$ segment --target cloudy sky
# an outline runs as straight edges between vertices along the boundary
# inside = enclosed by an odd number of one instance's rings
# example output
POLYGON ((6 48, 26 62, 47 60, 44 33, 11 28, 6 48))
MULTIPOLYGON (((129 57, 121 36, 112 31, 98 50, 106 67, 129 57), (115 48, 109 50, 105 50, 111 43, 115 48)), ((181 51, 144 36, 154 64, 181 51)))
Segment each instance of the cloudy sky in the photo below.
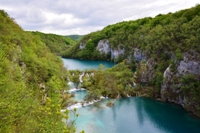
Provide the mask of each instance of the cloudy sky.
POLYGON ((132 20, 145 17, 151 16, 153 17, 161 13, 164 14, 170 12, 175 12, 182 9, 189 8, 194 6, 200 2, 199 0, 13 0, 0 0, 0 9, 4 9, 24 30, 36 31, 40 31, 46 33, 51 33, 63 35, 76 34, 81 34, 81 35, 89 33, 93 31, 99 30, 108 25, 123 21, 132 20))

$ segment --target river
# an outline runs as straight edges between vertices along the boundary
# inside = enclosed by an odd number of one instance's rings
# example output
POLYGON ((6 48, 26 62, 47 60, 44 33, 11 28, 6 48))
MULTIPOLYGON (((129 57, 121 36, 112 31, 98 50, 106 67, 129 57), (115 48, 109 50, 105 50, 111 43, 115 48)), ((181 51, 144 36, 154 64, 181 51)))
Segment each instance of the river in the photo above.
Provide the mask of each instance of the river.
MULTIPOLYGON (((78 119, 76 121, 77 133, 83 130, 87 133, 200 133, 200 119, 191 116, 183 109, 179 106, 169 103, 165 103, 148 98, 142 97, 128 97, 130 98, 112 99, 105 99, 99 102, 98 101, 98 106, 90 105, 84 107, 80 107, 76 110, 79 115, 78 119), (106 104, 108 101, 112 101, 115 105, 112 107, 107 107, 106 104)), ((69 69, 77 69, 81 70, 86 69, 95 69, 101 64, 107 64, 106 68, 107 67, 112 67, 114 64, 110 62, 98 61, 91 61, 68 59, 63 59, 64 64, 69 69), (90 67, 94 65, 96 67, 90 67)), ((75 91, 75 98, 78 102, 82 101, 87 92, 85 90, 75 91)))

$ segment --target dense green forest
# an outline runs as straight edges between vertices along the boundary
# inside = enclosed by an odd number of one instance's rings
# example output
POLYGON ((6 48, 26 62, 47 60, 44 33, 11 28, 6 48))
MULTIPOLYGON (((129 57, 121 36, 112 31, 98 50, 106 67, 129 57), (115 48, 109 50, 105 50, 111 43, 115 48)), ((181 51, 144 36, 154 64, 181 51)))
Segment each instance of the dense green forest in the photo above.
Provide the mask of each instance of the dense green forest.
POLYGON ((75 132, 74 126, 63 122, 62 119, 64 118, 68 119, 68 111, 62 113, 60 112, 63 107, 67 105, 68 99, 68 95, 64 94, 64 89, 67 89, 66 80, 68 73, 64 67, 60 58, 51 53, 50 49, 45 45, 39 37, 33 35, 29 32, 25 32, 20 26, 15 23, 14 19, 10 18, 7 13, 0 9, 0 133, 13 133, 17 132, 24 133, 41 133, 70 132, 75 132))
POLYGON ((76 43, 76 40, 72 39, 71 38, 71 37, 64 36, 52 34, 47 34, 43 33, 36 31, 38 32, 31 32, 32 34, 37 36, 41 38, 42 42, 44 43, 50 48, 51 52, 56 54, 57 55, 62 55, 68 48, 76 43))
POLYGON ((124 48, 126 52, 125 53, 121 59, 125 58, 129 54, 134 52, 134 48, 138 48, 145 52, 150 56, 153 56, 162 60, 162 58, 166 58, 171 55, 162 55, 164 51, 177 51, 176 54, 183 52, 188 51, 188 49, 192 49, 196 51, 196 52, 200 52, 199 41, 199 34, 198 29, 199 31, 200 9, 200 5, 196 5, 196 6, 192 8, 179 11, 175 13, 161 14, 158 15, 154 18, 149 17, 136 20, 132 21, 128 21, 120 22, 116 24, 110 25, 104 28, 103 30, 91 33, 82 37, 82 38, 76 45, 72 47, 66 52, 64 57, 70 57, 88 59, 111 59, 110 56, 105 56, 101 55, 99 51, 95 49, 100 39, 108 39, 109 41, 110 47, 114 49, 119 48, 124 48), (83 49, 78 49, 81 42, 85 43, 86 47, 83 49), (162 56, 156 56, 160 54, 162 56))
POLYGON ((72 38, 74 40, 78 41, 84 36, 82 35, 67 35, 67 37, 72 38))
POLYGON ((200 5, 197 5, 189 9, 178 11, 174 13, 160 14, 153 18, 149 17, 143 18, 137 20, 120 22, 106 27, 102 30, 91 33, 82 37, 80 41, 68 49, 64 56, 65 57, 84 59, 101 60, 109 60, 117 62, 120 62, 124 60, 129 63, 128 67, 135 71, 134 76, 134 80, 142 90, 146 90, 150 89, 157 94, 152 94, 153 97, 160 98, 165 101, 174 102, 181 105, 186 109, 200 116, 200 66, 200 5), (104 49, 97 49, 101 46, 104 49))

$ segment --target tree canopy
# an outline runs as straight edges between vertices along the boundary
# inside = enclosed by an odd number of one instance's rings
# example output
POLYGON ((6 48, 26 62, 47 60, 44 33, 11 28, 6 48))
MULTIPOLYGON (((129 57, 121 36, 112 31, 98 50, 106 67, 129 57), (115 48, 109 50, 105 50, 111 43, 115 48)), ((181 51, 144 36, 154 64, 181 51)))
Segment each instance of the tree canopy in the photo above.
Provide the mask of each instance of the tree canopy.
POLYGON ((29 32, 25 32, 20 26, 15 23, 14 19, 10 18, 7 13, 0 9, 0 132, 8 133, 13 132, 28 133, 37 133, 44 132, 42 133, 59 132, 74 132, 75 128, 72 126, 67 127, 62 121, 65 116, 67 119, 67 112, 63 114, 60 112, 64 105, 62 101, 69 99, 64 99, 63 90, 67 88, 66 81, 67 72, 64 68, 61 59, 50 52, 50 49, 43 43, 39 37, 33 35, 29 32))
POLYGON ((53 34, 47 34, 43 33, 36 31, 38 32, 31 32, 32 34, 37 36, 41 38, 41 41, 47 45, 51 51, 51 52, 56 54, 57 55, 62 55, 68 48, 76 43, 76 41, 75 40, 70 38, 71 37, 64 36, 53 34))

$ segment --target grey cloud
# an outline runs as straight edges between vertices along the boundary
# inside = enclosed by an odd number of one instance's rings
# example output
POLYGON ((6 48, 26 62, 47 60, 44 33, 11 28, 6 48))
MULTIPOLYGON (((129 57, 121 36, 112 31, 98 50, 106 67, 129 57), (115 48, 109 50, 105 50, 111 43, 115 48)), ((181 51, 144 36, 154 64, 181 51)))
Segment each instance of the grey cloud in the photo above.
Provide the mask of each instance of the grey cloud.
POLYGON ((20 0, 13 2, 13 0, 0 0, 0 7, 6 10, 9 14, 12 17, 26 30, 38 30, 50 32, 54 33, 67 34, 71 31, 73 34, 82 32, 84 34, 92 31, 97 30, 108 25, 125 20, 136 19, 143 17, 150 16, 154 16, 160 13, 164 13, 173 12, 184 8, 188 8, 195 5, 199 0, 190 0, 192 1, 184 0, 148 0, 144 0, 140 1, 136 0, 80 0, 76 1, 72 0, 36 0, 20 0))

